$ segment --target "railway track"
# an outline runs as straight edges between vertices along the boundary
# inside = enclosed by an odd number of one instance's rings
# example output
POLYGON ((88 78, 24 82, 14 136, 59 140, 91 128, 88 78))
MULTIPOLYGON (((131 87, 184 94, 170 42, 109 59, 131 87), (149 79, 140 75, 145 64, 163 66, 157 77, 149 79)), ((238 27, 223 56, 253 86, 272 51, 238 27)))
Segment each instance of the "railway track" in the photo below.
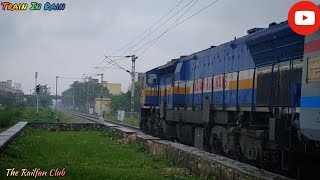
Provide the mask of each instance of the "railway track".
MULTIPOLYGON (((96 116, 83 113, 76 112, 70 111, 64 111, 67 113, 71 115, 77 116, 92 122, 97 123, 101 123, 101 120, 96 116)), ((116 125, 128 128, 136 131, 140 131, 141 130, 137 127, 133 126, 118 122, 108 120, 104 120, 105 122, 116 125)))
MULTIPOLYGON (((76 112, 72 111, 65 111, 65 113, 67 113, 71 115, 79 117, 94 123, 102 123, 98 116, 91 115, 83 113, 76 112)), ((135 131, 138 134, 144 134, 139 128, 129 125, 118 122, 116 122, 108 120, 104 120, 104 122, 120 127, 124 127, 131 130, 135 131)), ((284 179, 290 179, 290 178, 285 177, 281 175, 279 175, 280 179, 282 179, 282 177, 284 177, 284 179)), ((173 142, 177 143, 182 144, 179 142, 175 141, 173 142)), ((251 166, 250 164, 246 164, 245 162, 246 165, 251 166)), ((273 174, 277 176, 279 174, 273 174)), ((273 179, 272 177, 271 179, 273 179)))

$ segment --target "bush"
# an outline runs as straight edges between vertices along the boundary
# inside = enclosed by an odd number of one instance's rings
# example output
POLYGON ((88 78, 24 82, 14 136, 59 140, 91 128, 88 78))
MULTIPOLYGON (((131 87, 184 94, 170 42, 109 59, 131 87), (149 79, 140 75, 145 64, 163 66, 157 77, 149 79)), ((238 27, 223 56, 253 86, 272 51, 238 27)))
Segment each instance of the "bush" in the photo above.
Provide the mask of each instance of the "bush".
POLYGON ((22 105, 8 105, 4 107, 1 107, 0 110, 0 127, 2 128, 10 126, 16 123, 18 118, 22 116, 23 112, 25 107, 22 105))

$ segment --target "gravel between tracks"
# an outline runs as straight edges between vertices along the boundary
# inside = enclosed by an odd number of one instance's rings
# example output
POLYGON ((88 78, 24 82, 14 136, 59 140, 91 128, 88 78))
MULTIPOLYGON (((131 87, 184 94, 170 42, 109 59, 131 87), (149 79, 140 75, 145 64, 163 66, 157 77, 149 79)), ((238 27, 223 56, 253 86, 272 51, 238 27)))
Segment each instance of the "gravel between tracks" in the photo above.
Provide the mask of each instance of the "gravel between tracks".
POLYGON ((64 112, 64 114, 68 119, 68 123, 95 123, 93 122, 80 117, 72 115, 68 113, 64 112))

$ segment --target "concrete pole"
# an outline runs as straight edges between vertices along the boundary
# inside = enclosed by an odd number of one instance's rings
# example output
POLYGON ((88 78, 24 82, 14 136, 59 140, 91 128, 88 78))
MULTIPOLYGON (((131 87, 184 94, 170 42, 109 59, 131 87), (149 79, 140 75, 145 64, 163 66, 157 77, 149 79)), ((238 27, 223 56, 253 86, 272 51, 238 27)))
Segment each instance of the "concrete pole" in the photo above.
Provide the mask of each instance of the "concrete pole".
POLYGON ((57 113, 57 101, 58 95, 57 96, 58 83, 58 78, 60 77, 56 76, 56 98, 55 102, 56 102, 55 104, 56 108, 55 106, 56 110, 56 114, 57 113))
POLYGON ((100 116, 104 117, 103 116, 102 107, 103 93, 102 94, 104 86, 103 85, 103 73, 101 73, 101 93, 100 91, 101 95, 100 106, 100 116))
POLYGON ((135 55, 130 56, 132 57, 132 64, 131 77, 132 75, 131 79, 132 77, 131 88, 131 116, 133 116, 134 108, 134 95, 135 91, 134 93, 135 89, 135 62, 138 57, 135 57, 135 55))
POLYGON ((37 84, 38 72, 35 72, 35 84, 34 95, 36 95, 36 112, 38 116, 38 107, 37 109, 38 101, 38 95, 36 91, 37 84))
POLYGON ((76 109, 74 108, 75 104, 75 98, 74 100, 75 96, 75 87, 73 87, 73 100, 72 105, 73 103, 73 109, 76 109))
POLYGON ((90 107, 89 98, 90 92, 89 94, 90 89, 90 85, 91 77, 88 78, 87 87, 87 112, 90 113, 90 109, 89 111, 90 107))

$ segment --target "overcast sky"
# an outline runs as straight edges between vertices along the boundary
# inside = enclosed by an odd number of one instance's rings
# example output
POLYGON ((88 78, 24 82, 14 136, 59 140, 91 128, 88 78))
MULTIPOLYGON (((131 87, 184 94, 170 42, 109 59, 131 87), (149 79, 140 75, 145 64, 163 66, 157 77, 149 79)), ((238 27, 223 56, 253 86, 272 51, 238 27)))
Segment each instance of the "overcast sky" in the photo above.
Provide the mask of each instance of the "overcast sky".
MULTIPOLYGON (((44 10, 36 11, 0 11, 0 81, 9 79, 22 84, 23 91, 28 94, 34 86, 34 72, 39 71, 39 84, 48 84, 54 94, 55 90, 55 76, 81 78, 83 73, 104 73, 104 79, 110 82, 121 83, 123 92, 128 88, 130 81, 130 75, 122 70, 115 69, 99 70, 93 68, 98 65, 105 66, 103 59, 104 55, 122 55, 130 46, 118 52, 116 50, 128 43, 143 32, 171 9, 175 8, 165 19, 175 14, 192 0, 184 0, 177 8, 176 5, 182 0, 109 0, 101 1, 65 0, 66 6, 64 11, 49 12, 44 10)), ((291 6, 298 1, 292 0, 220 0, 215 4, 167 33, 137 60, 136 71, 143 72, 165 63, 171 59, 196 52, 214 45, 218 45, 244 35, 248 29, 255 27, 266 27, 272 22, 281 22, 287 20, 287 13, 291 6)), ((177 20, 187 8, 180 12, 167 23, 152 34, 149 34, 147 38, 124 55, 139 54, 144 48, 137 52, 131 52, 136 48, 142 46, 162 33, 173 23, 179 23, 214 0, 194 0, 190 5, 196 2, 194 6, 179 20, 177 20)), ((59 94, 73 82, 67 79, 60 79, 58 87, 59 94)), ((131 69, 130 59, 118 61, 124 68, 131 69)), ((32 2, 27 0, 21 1, 16 0, 10 2, 32 2)), ((47 1, 37 1, 43 4, 47 1)), ((148 32, 151 33, 157 25, 148 32)), ((318 5, 320 2, 315 1, 318 5)))

